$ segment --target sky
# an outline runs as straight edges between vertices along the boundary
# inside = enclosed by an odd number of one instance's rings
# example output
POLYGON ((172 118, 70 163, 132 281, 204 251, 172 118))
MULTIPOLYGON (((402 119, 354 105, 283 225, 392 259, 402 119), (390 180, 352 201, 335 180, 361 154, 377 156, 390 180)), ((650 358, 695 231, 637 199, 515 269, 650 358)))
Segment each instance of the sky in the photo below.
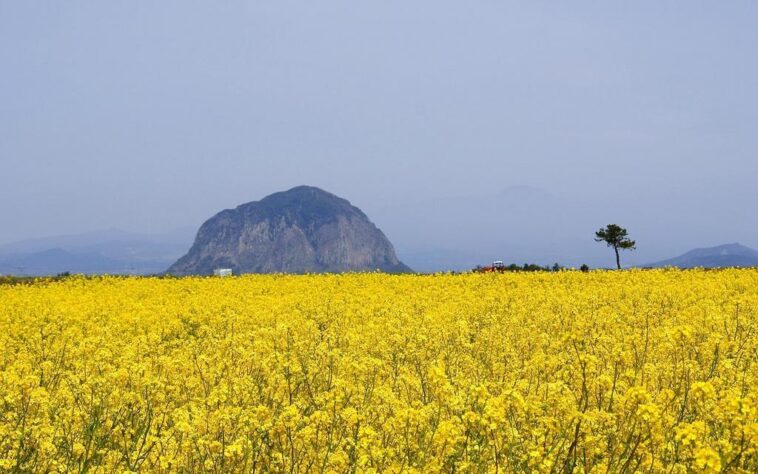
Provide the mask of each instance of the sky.
POLYGON ((758 3, 751 1, 519 2, 497 1, 189 1, 0 1, 0 243, 34 237, 112 228, 155 233, 199 224, 217 212, 301 184, 315 185, 351 200, 371 217, 402 253, 427 248, 494 253, 501 247, 515 258, 595 258, 606 254, 591 238, 595 229, 612 221, 627 226, 639 242, 638 260, 663 258, 692 247, 737 241, 758 247, 758 152, 758 3), (549 234, 549 245, 527 232, 549 234), (534 195, 540 196, 535 208, 524 207, 534 195), (457 211, 466 213, 464 231, 457 211))

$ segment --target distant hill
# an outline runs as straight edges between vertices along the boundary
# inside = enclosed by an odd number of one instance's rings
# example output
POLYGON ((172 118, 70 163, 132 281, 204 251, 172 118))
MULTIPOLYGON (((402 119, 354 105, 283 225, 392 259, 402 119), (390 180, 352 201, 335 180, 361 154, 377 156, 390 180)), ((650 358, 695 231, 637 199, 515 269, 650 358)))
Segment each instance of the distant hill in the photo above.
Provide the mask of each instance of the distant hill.
POLYGON ((182 229, 160 234, 140 234, 111 229, 84 233, 29 239, 0 245, 0 274, 28 275, 32 276, 53 275, 64 272, 93 274, 97 273, 120 274, 142 274, 161 273, 188 249, 192 242, 192 234, 190 230, 182 229))
POLYGON ((200 228, 190 251, 169 268, 168 273, 181 275, 196 274, 211 274, 215 268, 230 268, 236 273, 286 273, 369 271, 378 269, 387 272, 404 272, 410 269, 399 261, 392 245, 386 237, 368 218, 363 212, 348 201, 315 187, 301 186, 283 192, 275 193, 261 200, 240 205, 236 208, 222 211, 205 222, 200 228))
POLYGON ((0 261, 0 274, 31 275, 53 275, 64 272, 77 273, 126 273, 127 269, 124 263, 95 254, 75 254, 59 248, 55 248, 38 252, 10 257, 0 261))
POLYGON ((733 243, 714 247, 694 249, 684 254, 674 258, 653 263, 645 266, 652 267, 671 267, 687 268, 702 267, 707 268, 730 267, 753 267, 758 266, 758 251, 742 245, 738 243, 733 243))

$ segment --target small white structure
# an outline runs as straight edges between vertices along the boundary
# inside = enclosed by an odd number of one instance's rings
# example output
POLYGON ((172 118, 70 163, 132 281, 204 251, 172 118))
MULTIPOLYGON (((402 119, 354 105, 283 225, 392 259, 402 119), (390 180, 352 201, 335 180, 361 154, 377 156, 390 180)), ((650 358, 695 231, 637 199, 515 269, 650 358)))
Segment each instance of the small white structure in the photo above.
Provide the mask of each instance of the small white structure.
POLYGON ((226 268, 217 268, 219 269, 214 269, 213 273, 215 276, 222 277, 232 276, 232 269, 226 268))

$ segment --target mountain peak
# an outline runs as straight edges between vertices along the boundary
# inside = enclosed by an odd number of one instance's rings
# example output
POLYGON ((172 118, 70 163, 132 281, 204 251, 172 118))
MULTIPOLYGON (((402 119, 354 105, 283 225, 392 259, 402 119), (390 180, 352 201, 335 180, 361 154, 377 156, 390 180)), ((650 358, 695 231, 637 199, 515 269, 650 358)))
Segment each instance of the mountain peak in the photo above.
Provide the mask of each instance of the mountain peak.
POLYGON ((738 243, 731 243, 705 248, 699 248, 691 250, 677 257, 647 265, 653 267, 663 267, 672 266, 682 268, 704 267, 706 268, 729 267, 749 267, 758 266, 758 251, 738 243))
POLYGON ((391 244, 380 230, 374 226, 363 212, 345 199, 313 186, 298 186, 289 190, 272 194, 258 201, 250 202, 221 212, 207 221, 200 227, 194 244, 188 253, 169 268, 168 272, 176 274, 208 274, 218 267, 232 268, 236 273, 263 273, 286 272, 294 273, 360 271, 380 269, 391 273, 409 270, 397 258, 391 244))
POLYGON ((309 199, 330 200, 347 202, 347 201, 318 187, 306 185, 300 185, 285 191, 276 192, 261 199, 260 202, 269 201, 277 201, 289 199, 309 199))
POLYGON ((713 248, 723 251, 732 252, 753 252, 755 251, 737 242, 726 244, 724 244, 713 248))

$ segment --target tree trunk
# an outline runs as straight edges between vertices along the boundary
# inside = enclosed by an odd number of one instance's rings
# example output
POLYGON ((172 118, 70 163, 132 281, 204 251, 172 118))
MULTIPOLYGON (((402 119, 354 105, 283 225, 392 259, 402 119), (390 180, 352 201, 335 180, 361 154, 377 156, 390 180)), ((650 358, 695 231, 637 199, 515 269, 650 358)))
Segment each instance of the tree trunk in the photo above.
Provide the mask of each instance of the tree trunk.
POLYGON ((621 269, 619 252, 618 247, 614 247, 616 257, 617 269, 621 269))

